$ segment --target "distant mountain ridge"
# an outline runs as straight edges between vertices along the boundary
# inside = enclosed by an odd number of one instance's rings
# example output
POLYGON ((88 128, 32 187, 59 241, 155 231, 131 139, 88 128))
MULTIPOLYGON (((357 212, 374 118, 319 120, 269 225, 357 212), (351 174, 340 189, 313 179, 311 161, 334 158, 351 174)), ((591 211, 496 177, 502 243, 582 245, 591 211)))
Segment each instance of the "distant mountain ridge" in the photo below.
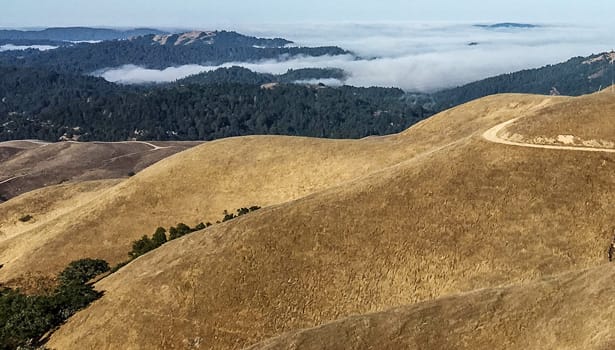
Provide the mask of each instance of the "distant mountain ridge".
POLYGON ((541 26, 539 25, 523 23, 502 22, 504 23, 486 24, 478 24, 474 25, 475 27, 489 29, 522 29, 537 28, 541 26))
POLYGON ((99 70, 127 65, 136 65, 151 69, 164 69, 170 67, 192 64, 211 65, 219 65, 229 62, 250 62, 268 59, 287 59, 294 56, 318 56, 329 55, 333 56, 350 54, 350 52, 336 46, 314 47, 303 47, 287 46, 293 42, 279 38, 270 39, 251 37, 234 32, 222 31, 207 32, 203 31, 195 31, 178 34, 168 34, 162 33, 131 37, 131 40, 110 40, 92 44, 84 43, 45 52, 38 52, 34 50, 23 52, 7 52, 0 54, 0 64, 7 66, 44 67, 59 72, 85 74, 90 74, 99 70))
POLYGON ((63 41, 97 41, 110 40, 127 39, 132 37, 152 34, 157 35, 167 34, 167 32, 155 29, 147 28, 138 28, 126 30, 111 29, 105 28, 77 27, 54 27, 41 30, 0 30, 0 40, 40 40, 63 41))

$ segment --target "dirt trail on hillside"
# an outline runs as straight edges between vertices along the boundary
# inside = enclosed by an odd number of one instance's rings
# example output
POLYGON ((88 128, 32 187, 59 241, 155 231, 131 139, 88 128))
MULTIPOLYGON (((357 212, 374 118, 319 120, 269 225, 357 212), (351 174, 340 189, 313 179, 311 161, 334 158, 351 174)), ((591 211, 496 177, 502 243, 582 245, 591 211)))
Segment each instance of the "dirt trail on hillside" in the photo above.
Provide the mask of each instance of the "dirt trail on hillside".
POLYGON ((560 150, 582 151, 587 152, 600 152, 615 153, 615 149, 577 146, 553 145, 547 145, 535 144, 513 141, 503 138, 499 136, 500 132, 504 130, 509 126, 513 124, 521 118, 515 118, 500 124, 486 131, 482 136, 487 141, 500 144, 508 145, 531 148, 551 149, 560 150))
MULTIPOLYGON (((150 147, 154 150, 166 149, 172 146, 159 146, 154 144, 150 142, 142 141, 122 141, 112 142, 96 141, 92 141, 88 143, 95 144, 142 144, 150 147)), ((0 146, 7 146, 5 147, 17 145, 24 143, 28 143, 41 146, 46 146, 54 143, 50 142, 32 139, 26 139, 22 140, 16 140, 10 141, 0 142, 0 146)), ((77 143, 81 144, 85 142, 73 141, 63 141, 69 143, 77 143)))

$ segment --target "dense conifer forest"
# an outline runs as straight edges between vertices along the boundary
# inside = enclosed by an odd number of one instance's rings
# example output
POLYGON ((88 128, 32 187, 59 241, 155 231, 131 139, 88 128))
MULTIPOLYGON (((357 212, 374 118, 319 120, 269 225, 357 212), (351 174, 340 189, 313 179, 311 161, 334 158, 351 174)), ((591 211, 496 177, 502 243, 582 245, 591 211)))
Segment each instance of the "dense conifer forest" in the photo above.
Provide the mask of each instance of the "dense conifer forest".
POLYGON ((142 87, 116 85, 94 77, 55 73, 44 69, 0 67, 0 140, 32 138, 55 141, 63 137, 71 139, 109 141, 131 140, 209 140, 233 136, 260 134, 277 134, 340 138, 354 138, 398 132, 431 114, 420 105, 406 100, 403 90, 384 88, 327 87, 320 85, 281 84, 267 88, 257 84, 224 83, 220 84, 176 84, 142 87))

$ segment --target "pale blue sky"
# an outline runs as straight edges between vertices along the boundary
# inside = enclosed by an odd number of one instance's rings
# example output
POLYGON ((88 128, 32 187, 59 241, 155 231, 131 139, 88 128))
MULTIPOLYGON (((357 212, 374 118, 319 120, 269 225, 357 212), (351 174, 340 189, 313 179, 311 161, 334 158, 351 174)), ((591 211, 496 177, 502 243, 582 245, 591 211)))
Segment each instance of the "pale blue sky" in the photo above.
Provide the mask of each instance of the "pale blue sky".
POLYGON ((245 24, 344 21, 500 21, 590 23, 598 21, 609 21, 615 11, 615 0, 593 0, 585 2, 578 0, 387 0, 370 1, 358 0, 316 0, 304 1, 278 0, 128 0, 1 0, 0 27, 59 26, 89 25, 94 26, 147 26, 170 27, 210 27, 228 24, 245 24))

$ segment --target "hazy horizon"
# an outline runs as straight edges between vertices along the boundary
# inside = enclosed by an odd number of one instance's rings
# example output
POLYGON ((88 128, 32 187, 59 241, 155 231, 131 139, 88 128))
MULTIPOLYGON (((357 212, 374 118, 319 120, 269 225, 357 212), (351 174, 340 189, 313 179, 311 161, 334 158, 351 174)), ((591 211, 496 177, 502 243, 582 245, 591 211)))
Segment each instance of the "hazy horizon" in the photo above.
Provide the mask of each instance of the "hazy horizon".
POLYGON ((279 74, 289 69, 313 67, 329 67, 345 69, 349 74, 347 85, 399 87, 409 91, 427 92, 463 84, 500 74, 562 62, 574 56, 585 56, 611 50, 615 45, 612 35, 615 25, 610 23, 610 16, 615 10, 615 2, 596 0, 590 6, 576 2, 548 0, 539 2, 527 0, 482 2, 477 0, 456 1, 450 0, 416 1, 387 0, 359 3, 343 0, 334 3, 318 0, 307 3, 289 3, 278 0, 268 0, 252 3, 230 0, 223 2, 189 0, 177 3, 138 0, 129 2, 110 0, 103 3, 91 1, 59 0, 43 2, 31 0, 7 0, 0 15, 0 28, 43 28, 55 26, 83 26, 103 28, 154 28, 166 30, 233 30, 244 34, 262 37, 284 37, 301 46, 338 46, 357 55, 326 57, 302 57, 252 62, 229 62, 220 66, 203 66, 196 64, 168 67, 158 70, 135 66, 109 67, 96 73, 111 81, 132 83, 172 81, 189 75, 233 65, 242 66, 258 72, 279 74), (489 24, 503 22, 539 24, 540 28, 490 30, 474 27, 473 24, 489 24))
POLYGON ((615 2, 603 0, 595 0, 589 5, 575 1, 544 0, 539 2, 530 0, 520 0, 513 2, 500 0, 487 2, 476 0, 455 1, 451 0, 387 0, 364 2, 341 0, 334 2, 319 0, 301 3, 291 3, 280 0, 265 0, 257 2, 230 0, 222 2, 186 0, 181 3, 155 0, 134 0, 129 2, 117 0, 108 0, 104 2, 77 0, 59 0, 42 2, 37 0, 5 0, 0 21, 0 27, 98 26, 121 27, 137 27, 148 26, 172 28, 179 27, 205 27, 238 24, 288 23, 356 21, 434 21, 501 22, 505 21, 520 22, 554 22, 595 23, 602 20, 610 21, 615 9, 615 2))

